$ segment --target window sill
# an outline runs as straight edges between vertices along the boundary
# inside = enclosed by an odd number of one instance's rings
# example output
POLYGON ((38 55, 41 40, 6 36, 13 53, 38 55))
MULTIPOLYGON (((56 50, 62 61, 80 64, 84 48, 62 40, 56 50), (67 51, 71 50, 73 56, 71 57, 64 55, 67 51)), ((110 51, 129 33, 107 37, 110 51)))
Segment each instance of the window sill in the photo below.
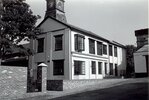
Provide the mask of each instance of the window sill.
POLYGON ((63 75, 52 75, 55 76, 65 76, 63 75))
POLYGON ((75 76, 84 75, 86 74, 74 74, 75 76))

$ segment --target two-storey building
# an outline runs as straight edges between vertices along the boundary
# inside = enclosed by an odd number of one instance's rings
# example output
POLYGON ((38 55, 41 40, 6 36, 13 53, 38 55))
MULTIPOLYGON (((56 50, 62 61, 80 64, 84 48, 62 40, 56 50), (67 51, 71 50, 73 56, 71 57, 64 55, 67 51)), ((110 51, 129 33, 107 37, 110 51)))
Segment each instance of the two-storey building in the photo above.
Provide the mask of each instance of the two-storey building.
POLYGON ((52 82, 56 81, 58 82, 54 84, 59 84, 58 80, 69 80, 92 79, 102 79, 106 77, 122 76, 125 72, 126 68, 126 62, 125 47, 122 45, 116 42, 112 41, 110 41, 91 32, 69 24, 66 21, 66 19, 64 11, 64 1, 62 0, 47 0, 47 9, 46 13, 45 18, 38 26, 42 31, 42 34, 38 34, 36 40, 31 40, 31 48, 36 52, 34 56, 30 56, 29 63, 29 71, 30 83, 28 84, 33 84, 39 83, 37 87, 34 85, 35 87, 36 88, 41 85, 41 81, 42 67, 37 66, 41 63, 45 63, 47 66, 47 89, 50 90, 49 86, 52 82))

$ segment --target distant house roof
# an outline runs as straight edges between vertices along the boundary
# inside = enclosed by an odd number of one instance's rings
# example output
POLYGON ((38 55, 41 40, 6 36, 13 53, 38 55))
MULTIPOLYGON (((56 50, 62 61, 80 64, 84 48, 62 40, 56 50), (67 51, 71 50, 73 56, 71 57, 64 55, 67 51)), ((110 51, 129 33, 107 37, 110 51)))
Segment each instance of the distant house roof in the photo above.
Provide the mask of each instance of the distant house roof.
POLYGON ((76 26, 72 25, 68 23, 64 23, 52 17, 49 16, 45 18, 37 27, 37 28, 41 26, 48 18, 50 18, 68 27, 72 30, 80 32, 85 34, 89 36, 91 36, 98 39, 102 40, 115 45, 120 47, 125 48, 125 46, 119 43, 114 41, 110 41, 94 33, 90 31, 85 30, 76 26))
MULTIPOLYGON (((18 56, 26 56, 27 55, 25 50, 24 49, 20 49, 20 48, 15 46, 11 46, 10 48, 10 52, 6 53, 5 57, 3 58, 5 59, 12 58, 18 56)), ((28 48, 29 50, 29 43, 25 44, 24 44, 21 46, 27 50, 28 48)))
POLYGON ((147 28, 143 29, 137 30, 135 32, 135 36, 146 35, 148 35, 149 29, 147 28))
POLYGON ((149 49, 149 45, 144 45, 144 46, 137 50, 135 53, 148 52, 149 52, 148 49, 149 49))

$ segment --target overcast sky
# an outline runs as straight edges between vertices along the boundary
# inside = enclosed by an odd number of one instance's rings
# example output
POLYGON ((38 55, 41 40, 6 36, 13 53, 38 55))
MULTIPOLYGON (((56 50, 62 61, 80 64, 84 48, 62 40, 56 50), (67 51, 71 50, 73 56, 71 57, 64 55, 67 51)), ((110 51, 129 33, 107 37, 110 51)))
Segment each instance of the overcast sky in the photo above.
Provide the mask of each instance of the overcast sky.
MULTIPOLYGON (((65 0, 65 12, 67 20, 67 22, 71 24, 95 33, 96 34, 100 35, 100 36, 110 40, 114 40, 125 45, 127 44, 131 44, 136 45, 136 38, 134 32, 134 30, 142 29, 148 27, 148 0, 65 0)), ((43 19, 45 14, 46 8, 46 0, 26 0, 26 2, 30 5, 32 10, 34 14, 39 15, 43 18, 38 21, 39 24, 43 19)))

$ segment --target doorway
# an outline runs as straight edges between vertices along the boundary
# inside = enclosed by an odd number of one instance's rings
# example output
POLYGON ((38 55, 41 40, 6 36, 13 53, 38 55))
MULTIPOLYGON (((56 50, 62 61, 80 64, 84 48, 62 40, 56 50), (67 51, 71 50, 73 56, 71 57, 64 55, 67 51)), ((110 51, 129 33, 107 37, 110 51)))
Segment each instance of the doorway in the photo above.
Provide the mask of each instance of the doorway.
POLYGON ((115 76, 118 76, 118 68, 116 63, 115 66, 115 76))

